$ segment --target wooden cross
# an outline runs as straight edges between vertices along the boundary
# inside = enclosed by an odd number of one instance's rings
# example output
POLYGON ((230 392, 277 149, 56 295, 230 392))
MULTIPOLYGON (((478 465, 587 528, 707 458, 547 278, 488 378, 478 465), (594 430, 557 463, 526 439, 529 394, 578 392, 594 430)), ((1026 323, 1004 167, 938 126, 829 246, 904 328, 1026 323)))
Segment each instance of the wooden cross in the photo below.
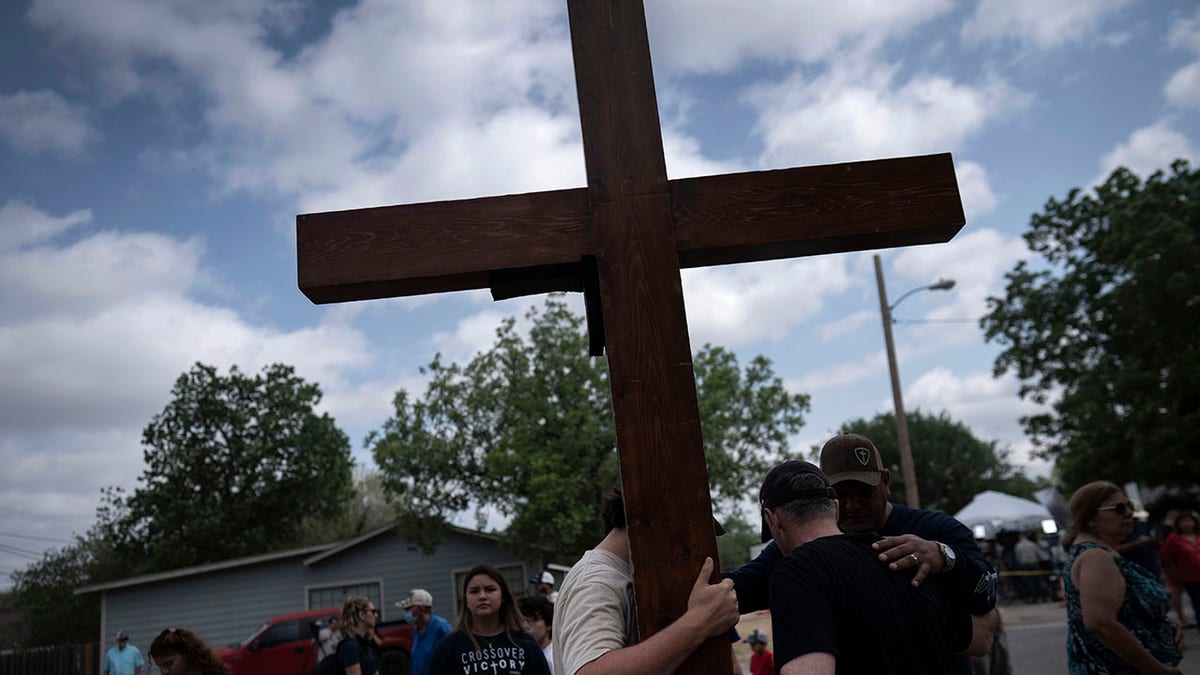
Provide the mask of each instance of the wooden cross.
MULTIPOLYGON (((680 268, 948 241, 965 223, 952 162, 949 154, 671 180, 667 180, 643 7, 640 0, 567 0, 587 176, 587 188, 301 215, 297 219, 299 288, 316 304, 491 287, 496 298, 553 290, 585 290, 593 354, 607 349, 622 481, 625 493, 639 626, 643 640, 683 614, 691 585, 704 557, 717 555, 680 274, 680 268)), ((710 639, 680 669, 690 673, 729 673, 731 661, 727 639, 710 639)))

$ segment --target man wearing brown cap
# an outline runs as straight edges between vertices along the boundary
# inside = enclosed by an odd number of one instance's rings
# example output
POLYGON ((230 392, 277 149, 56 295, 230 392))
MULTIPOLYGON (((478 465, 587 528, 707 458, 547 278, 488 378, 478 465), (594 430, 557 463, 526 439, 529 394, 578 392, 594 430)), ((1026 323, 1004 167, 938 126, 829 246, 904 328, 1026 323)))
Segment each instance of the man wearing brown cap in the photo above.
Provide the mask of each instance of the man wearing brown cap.
MULTIPOLYGON (((840 505, 838 524, 843 532, 872 530, 882 537, 872 545, 879 558, 897 573, 915 573, 911 581, 919 586, 928 578, 933 578, 944 595, 948 608, 964 608, 973 615, 991 620, 975 622, 976 629, 988 633, 995 622, 994 612, 998 574, 996 567, 983 556, 970 530, 953 518, 943 513, 915 509, 890 502, 890 475, 873 443, 860 434, 843 433, 829 440, 821 450, 820 464, 837 494, 840 505)), ((776 544, 769 544, 756 559, 725 575, 733 580, 742 613, 764 609, 768 604, 768 579, 772 566, 783 556, 776 544)), ((970 673, 970 665, 966 658, 957 658, 954 672, 970 673)))
POLYGON ((781 674, 831 675, 845 673, 952 673, 951 653, 967 649, 972 637, 971 617, 965 612, 947 608, 943 594, 931 585, 911 584, 913 571, 897 574, 881 563, 871 546, 880 538, 872 531, 844 533, 838 529, 839 502, 829 480, 815 465, 793 460, 774 467, 765 479, 760 492, 763 524, 786 555, 774 566, 770 578, 770 602, 777 668, 781 674))

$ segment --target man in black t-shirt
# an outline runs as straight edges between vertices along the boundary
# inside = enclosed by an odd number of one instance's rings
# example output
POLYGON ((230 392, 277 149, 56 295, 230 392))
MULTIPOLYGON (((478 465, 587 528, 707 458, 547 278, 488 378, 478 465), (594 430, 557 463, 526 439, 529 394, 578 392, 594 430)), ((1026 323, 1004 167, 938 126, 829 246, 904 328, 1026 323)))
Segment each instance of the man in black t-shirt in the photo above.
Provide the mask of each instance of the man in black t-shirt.
POLYGON ((872 533, 842 534, 838 527, 838 506, 834 490, 821 470, 808 462, 790 461, 771 469, 759 493, 764 523, 782 550, 791 552, 775 565, 770 577, 770 604, 775 642, 775 659, 781 673, 951 673, 951 654, 966 648, 973 637, 969 613, 945 610, 941 592, 929 584, 912 586, 912 573, 897 574, 880 561, 870 545, 880 538, 872 533))

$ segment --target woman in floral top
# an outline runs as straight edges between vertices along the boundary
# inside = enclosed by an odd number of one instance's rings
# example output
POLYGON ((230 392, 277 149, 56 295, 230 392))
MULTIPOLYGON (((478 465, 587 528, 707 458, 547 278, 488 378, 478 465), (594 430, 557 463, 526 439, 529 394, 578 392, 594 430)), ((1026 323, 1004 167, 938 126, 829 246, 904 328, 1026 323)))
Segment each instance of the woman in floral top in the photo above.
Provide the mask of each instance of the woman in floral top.
POLYGON ((1064 576, 1068 615, 1068 661, 1071 674, 1164 673, 1181 673, 1177 666, 1181 657, 1182 633, 1179 626, 1168 621, 1168 599, 1163 586, 1140 566, 1117 555, 1116 547, 1133 529, 1133 507, 1119 487, 1112 483, 1100 481, 1087 484, 1077 490, 1069 502, 1072 524, 1063 537, 1063 545, 1070 553, 1064 576))

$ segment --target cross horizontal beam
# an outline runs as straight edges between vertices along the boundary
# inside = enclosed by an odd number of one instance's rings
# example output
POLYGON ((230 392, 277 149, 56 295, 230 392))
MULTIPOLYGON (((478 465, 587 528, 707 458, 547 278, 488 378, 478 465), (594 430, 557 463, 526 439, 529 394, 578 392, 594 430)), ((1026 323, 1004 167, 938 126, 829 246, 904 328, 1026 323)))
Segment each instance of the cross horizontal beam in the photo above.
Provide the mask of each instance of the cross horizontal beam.
MULTIPOLYGON (((950 154, 933 155, 669 180, 670 199, 681 268, 949 241, 965 222, 950 154)), ((489 275, 496 270, 570 265, 593 253, 589 228, 592 216, 586 187, 505 196, 305 214, 297 216, 299 289, 317 304, 489 287, 489 275)))

